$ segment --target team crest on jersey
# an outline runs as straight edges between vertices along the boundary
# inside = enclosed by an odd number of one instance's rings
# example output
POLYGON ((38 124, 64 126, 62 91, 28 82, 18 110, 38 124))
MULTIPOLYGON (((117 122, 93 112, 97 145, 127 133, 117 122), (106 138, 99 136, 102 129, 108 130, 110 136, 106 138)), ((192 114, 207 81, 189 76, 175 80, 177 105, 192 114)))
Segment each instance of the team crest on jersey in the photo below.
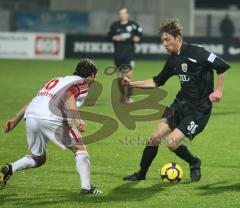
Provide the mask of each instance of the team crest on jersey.
POLYGON ((132 31, 132 26, 127 26, 126 29, 129 33, 130 32, 132 31))
POLYGON ((182 63, 181 66, 182 66, 182 70, 183 72, 187 72, 188 67, 187 63, 182 63))

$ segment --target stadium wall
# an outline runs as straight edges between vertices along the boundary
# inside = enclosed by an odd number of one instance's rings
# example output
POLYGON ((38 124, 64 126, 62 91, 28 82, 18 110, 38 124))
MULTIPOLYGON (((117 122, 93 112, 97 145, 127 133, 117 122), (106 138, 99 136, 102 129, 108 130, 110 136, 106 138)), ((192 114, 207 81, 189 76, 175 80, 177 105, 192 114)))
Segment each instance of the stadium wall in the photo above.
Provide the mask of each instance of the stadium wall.
POLYGON ((181 0, 181 4, 178 0, 147 0, 149 1, 141 0, 100 0, 102 1, 94 0, 50 0, 50 11, 73 11, 80 12, 84 11, 89 13, 89 30, 85 33, 96 34, 104 34, 108 28, 111 23, 118 18, 117 14, 117 10, 124 7, 128 8, 130 16, 130 19, 136 20, 144 29, 144 34, 152 36, 153 35, 157 35, 160 21, 166 18, 178 17, 184 27, 184 34, 188 36, 193 35, 194 31, 194 0, 181 0))
POLYGON ((11 15, 10 11, 6 10, 0 10, 1 17, 0 20, 0 31, 9 31, 10 29, 10 21, 11 15))

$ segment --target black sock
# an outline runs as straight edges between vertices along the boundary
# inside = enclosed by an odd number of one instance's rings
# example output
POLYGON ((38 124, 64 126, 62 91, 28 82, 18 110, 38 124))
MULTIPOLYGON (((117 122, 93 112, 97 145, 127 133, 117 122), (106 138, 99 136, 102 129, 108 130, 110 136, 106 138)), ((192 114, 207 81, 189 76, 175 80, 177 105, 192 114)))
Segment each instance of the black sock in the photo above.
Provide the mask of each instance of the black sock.
POLYGON ((196 160, 196 157, 192 155, 192 154, 185 145, 181 145, 174 151, 172 152, 175 152, 176 155, 185 161, 190 164, 194 164, 196 160))
POLYGON ((158 151, 158 146, 151 146, 147 145, 144 150, 142 156, 140 164, 141 169, 140 170, 138 173, 143 177, 145 177, 148 170, 152 162, 156 156, 158 151))
POLYGON ((127 90, 127 96, 129 97, 133 96, 132 95, 133 88, 132 87, 128 87, 127 90))
POLYGON ((122 82, 122 78, 118 78, 118 82, 119 88, 121 95, 125 95, 126 94, 125 91, 125 87, 123 86, 121 82, 122 82))

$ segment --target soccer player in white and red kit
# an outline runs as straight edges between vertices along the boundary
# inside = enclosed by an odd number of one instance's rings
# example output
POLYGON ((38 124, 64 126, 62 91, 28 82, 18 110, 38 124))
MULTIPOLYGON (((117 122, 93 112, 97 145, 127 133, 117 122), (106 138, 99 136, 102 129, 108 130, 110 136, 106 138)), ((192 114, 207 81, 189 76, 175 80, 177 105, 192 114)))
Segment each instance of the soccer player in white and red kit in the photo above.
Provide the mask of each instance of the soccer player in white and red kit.
POLYGON ((80 132, 84 131, 86 125, 79 115, 78 108, 84 101, 88 93, 88 86, 94 81, 97 69, 94 63, 88 59, 83 59, 78 64, 73 75, 64 77, 58 77, 51 80, 44 85, 38 92, 31 102, 21 109, 14 118, 6 122, 5 127, 5 133, 13 130, 20 120, 24 117, 26 124, 27 138, 30 154, 25 156, 17 161, 3 166, 0 173, 0 190, 4 187, 12 174, 18 171, 30 168, 34 168, 42 166, 46 161, 46 145, 49 140, 64 149, 68 148, 75 154, 76 166, 78 172, 80 176, 81 184, 81 189, 80 193, 85 194, 100 194, 101 191, 90 185, 90 164, 87 151, 82 139, 80 132))

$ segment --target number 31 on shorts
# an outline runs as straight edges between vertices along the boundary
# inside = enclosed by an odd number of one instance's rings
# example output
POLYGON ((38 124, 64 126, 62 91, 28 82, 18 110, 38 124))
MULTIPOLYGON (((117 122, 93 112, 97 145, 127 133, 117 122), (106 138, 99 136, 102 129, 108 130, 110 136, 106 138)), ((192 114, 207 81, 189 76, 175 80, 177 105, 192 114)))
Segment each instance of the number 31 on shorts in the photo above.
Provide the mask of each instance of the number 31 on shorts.
POLYGON ((193 134, 195 133, 196 129, 198 126, 194 121, 191 121, 187 128, 190 133, 193 134))

